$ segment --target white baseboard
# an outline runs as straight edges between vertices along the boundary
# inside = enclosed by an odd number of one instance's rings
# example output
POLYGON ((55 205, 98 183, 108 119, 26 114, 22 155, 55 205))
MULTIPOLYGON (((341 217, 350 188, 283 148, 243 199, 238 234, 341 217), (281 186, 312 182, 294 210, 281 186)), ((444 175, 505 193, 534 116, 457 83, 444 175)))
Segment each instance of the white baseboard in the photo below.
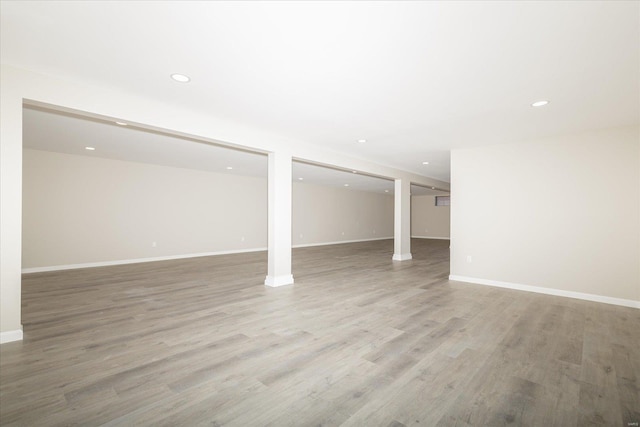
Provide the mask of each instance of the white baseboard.
POLYGON ((426 239, 445 240, 450 240, 450 237, 440 237, 426 236, 422 236, 412 235, 411 238, 426 239))
MULTIPOLYGON (((130 264, 181 259, 209 256, 243 253, 266 251, 268 248, 264 247, 262 248, 256 248, 233 250, 187 254, 156 257, 131 259, 97 262, 39 267, 23 268, 21 273, 25 274, 65 270, 109 266, 130 264)), ((379 238, 353 240, 293 245, 292 248, 297 248, 340 244, 393 239, 393 237, 383 237, 379 238)))
POLYGON ((0 332, 0 344, 23 340, 23 333, 22 328, 18 330, 8 331, 4 332, 0 332))
POLYGON ((411 253, 401 254, 396 254, 394 253, 392 257, 392 260, 395 261, 403 261, 410 260, 412 259, 412 255, 411 253))
POLYGON ((622 306, 640 309, 640 301, 631 300, 611 297, 592 294, 561 290, 513 283, 490 280, 456 275, 450 275, 448 280, 498 287, 524 291, 551 295, 578 299, 603 303, 622 306))
POLYGON ((352 243, 383 240, 389 240, 394 238, 392 237, 382 237, 378 238, 360 239, 355 240, 335 241, 331 242, 317 243, 302 244, 292 245, 292 248, 297 248, 310 247, 321 246, 341 244, 352 243))
POLYGON ((275 276, 266 276, 265 285, 271 287, 277 287, 294 284, 294 278, 290 273, 289 275, 275 276))
POLYGON ((171 260, 220 255, 243 253, 266 251, 268 248, 252 248, 250 249, 246 249, 223 251, 209 252, 189 254, 144 258, 120 260, 99 262, 52 266, 28 268, 23 268, 21 272, 25 274, 32 273, 53 271, 64 270, 97 267, 120 265, 129 264, 150 262, 171 260))

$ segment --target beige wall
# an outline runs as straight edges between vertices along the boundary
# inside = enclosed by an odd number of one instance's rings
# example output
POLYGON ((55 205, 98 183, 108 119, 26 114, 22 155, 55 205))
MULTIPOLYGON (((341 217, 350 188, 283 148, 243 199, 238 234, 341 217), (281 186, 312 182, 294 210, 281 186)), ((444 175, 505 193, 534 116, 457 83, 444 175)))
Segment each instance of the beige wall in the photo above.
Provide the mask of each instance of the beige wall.
POLYGON ((293 211, 292 226, 293 230, 292 241, 294 246, 321 243, 382 238, 393 238, 394 204, 393 196, 369 192, 359 191, 302 183, 293 183, 293 211))
MULTIPOLYGON (((265 249, 267 245, 267 183, 265 178, 247 177, 33 150, 24 150, 23 233, 23 269, 35 268, 241 250, 265 249)), ((293 245, 312 244, 393 236, 393 200, 392 196, 294 182, 293 189, 293 245)))
POLYGON ((636 127, 602 131, 551 139, 483 148, 454 150, 452 156, 451 275, 630 300, 640 302, 640 130, 636 127))
POLYGON ((23 268, 96 262, 266 247, 267 196, 266 179, 209 173, 200 171, 32 150, 24 150, 23 231, 23 268))
POLYGON ((412 196, 411 207, 411 231, 412 237, 437 238, 441 238, 445 239, 450 237, 450 206, 435 206, 435 196, 431 195, 423 196, 412 196))

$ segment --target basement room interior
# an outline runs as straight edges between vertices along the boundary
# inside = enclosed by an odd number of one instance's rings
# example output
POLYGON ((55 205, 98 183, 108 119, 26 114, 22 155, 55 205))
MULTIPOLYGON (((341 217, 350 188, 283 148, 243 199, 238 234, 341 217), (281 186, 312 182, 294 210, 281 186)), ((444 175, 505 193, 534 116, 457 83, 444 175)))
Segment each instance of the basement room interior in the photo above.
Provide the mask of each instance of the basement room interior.
POLYGON ((639 426, 640 411, 640 3, 623 1, 493 2, 398 1, 290 2, 86 2, 1 0, 0 5, 0 426, 195 426, 639 426))

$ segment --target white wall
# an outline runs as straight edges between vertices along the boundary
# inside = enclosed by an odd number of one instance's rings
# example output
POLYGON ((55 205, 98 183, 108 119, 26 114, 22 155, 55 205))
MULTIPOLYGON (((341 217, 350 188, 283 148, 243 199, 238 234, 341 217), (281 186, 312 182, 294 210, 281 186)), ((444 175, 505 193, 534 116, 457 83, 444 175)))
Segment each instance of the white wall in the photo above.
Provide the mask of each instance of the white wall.
MULTIPOLYGON (((24 269, 231 251, 265 249, 267 245, 267 179, 185 169, 26 149, 23 155, 23 265, 24 269)), ((293 243, 300 245, 386 237, 393 238, 393 196, 301 183, 293 183, 293 243)))
POLYGON ((393 238, 394 228, 394 200, 392 196, 370 192, 359 191, 302 183, 293 183, 293 212, 292 225, 293 231, 292 240, 294 246, 342 241, 363 240, 382 238, 393 238))
POLYGON ((451 275, 483 281, 539 287, 543 291, 601 296, 635 302, 640 301, 640 131, 637 126, 536 141, 483 148, 453 150, 452 162, 451 275))
POLYGON ((450 206, 435 206, 435 196, 431 195, 425 195, 423 196, 412 196, 411 203, 411 231, 412 237, 447 239, 450 237, 450 206))
POLYGON ((3 65, 0 75, 1 88, 0 93, 0 235, 0 343, 22 339, 21 310, 21 227, 22 214, 21 210, 22 180, 22 102, 21 87, 13 83, 9 73, 3 65))

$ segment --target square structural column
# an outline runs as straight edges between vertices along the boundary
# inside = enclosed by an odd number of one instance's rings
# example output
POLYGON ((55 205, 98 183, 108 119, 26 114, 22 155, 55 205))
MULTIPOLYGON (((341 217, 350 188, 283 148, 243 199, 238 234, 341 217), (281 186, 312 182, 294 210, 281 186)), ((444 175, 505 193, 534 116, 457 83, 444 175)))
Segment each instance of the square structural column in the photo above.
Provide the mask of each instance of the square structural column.
POLYGON ((412 259, 411 248, 411 213, 410 188, 411 184, 409 180, 395 179, 395 198, 394 221, 394 248, 393 261, 402 261, 412 259))
POLYGON ((289 153, 276 152, 268 154, 268 271, 265 281, 266 286, 276 287, 294 283, 291 268, 292 260, 292 157, 289 153))

